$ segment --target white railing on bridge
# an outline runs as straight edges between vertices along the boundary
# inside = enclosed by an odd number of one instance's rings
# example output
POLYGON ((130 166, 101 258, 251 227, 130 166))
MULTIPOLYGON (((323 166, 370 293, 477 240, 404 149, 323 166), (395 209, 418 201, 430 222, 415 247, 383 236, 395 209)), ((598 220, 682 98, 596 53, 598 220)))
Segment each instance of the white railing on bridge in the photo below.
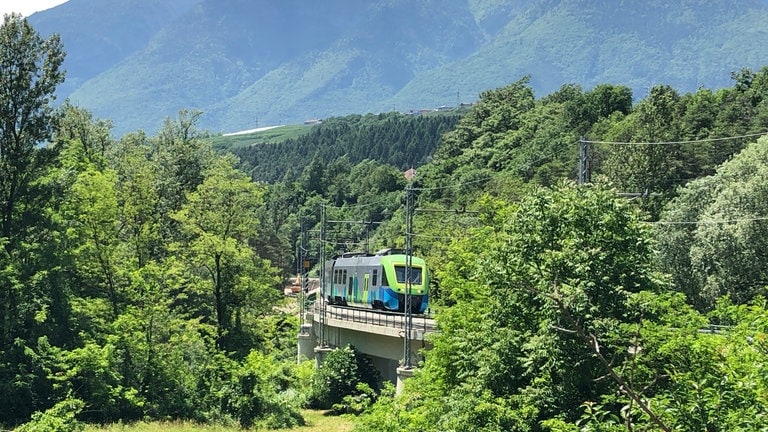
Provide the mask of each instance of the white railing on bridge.
MULTIPOLYGON (((333 319, 376 326, 380 326, 399 329, 404 328, 404 321, 405 317, 403 313, 386 312, 356 308, 332 306, 326 306, 325 314, 327 319, 333 319)), ((436 332, 436 326, 433 319, 425 315, 412 315, 412 329, 426 333, 436 332)), ((309 305, 308 312, 312 313, 317 317, 323 311, 315 305, 309 305)))

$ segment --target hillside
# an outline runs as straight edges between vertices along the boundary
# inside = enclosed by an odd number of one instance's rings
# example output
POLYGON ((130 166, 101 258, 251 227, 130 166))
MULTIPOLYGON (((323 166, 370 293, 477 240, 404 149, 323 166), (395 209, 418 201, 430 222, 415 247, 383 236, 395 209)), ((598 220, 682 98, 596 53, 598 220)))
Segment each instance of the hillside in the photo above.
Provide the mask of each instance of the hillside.
POLYGON ((166 116, 174 116, 181 107, 204 111, 200 125, 215 132, 229 132, 273 124, 300 123, 307 119, 436 107, 474 101, 483 90, 500 87, 528 75, 537 95, 543 96, 570 82, 589 88, 605 82, 629 86, 639 100, 652 85, 663 82, 685 92, 701 87, 720 88, 731 85, 730 74, 743 68, 759 69, 764 63, 768 48, 768 2, 761 0, 730 0, 702 3, 697 0, 628 2, 601 0, 526 0, 513 3, 499 0, 410 1, 384 0, 365 2, 326 0, 322 2, 178 0, 159 3, 146 0, 72 0, 56 8, 30 16, 30 22, 43 33, 60 32, 68 54, 68 80, 59 93, 103 118, 113 119, 117 135, 134 129, 157 130, 166 116))
POLYGON ((59 89, 60 94, 67 96, 94 77, 113 67, 135 52, 144 48, 151 39, 171 21, 194 5, 199 0, 167 0, 160 2, 149 0, 71 0, 53 9, 35 14, 29 20, 39 33, 46 35, 56 32, 61 34, 67 54, 64 66, 67 71, 67 80, 59 89))
POLYGON ((366 116, 354 115, 332 118, 318 125, 298 129, 289 127, 284 134, 281 127, 254 134, 216 138, 217 147, 228 148, 239 157, 243 167, 256 181, 274 182, 280 180, 294 180, 315 160, 329 164, 341 158, 353 166, 366 160, 393 166, 403 171, 426 164, 437 147, 442 135, 455 127, 461 117, 461 113, 451 112, 431 115, 410 116, 393 113, 366 116))

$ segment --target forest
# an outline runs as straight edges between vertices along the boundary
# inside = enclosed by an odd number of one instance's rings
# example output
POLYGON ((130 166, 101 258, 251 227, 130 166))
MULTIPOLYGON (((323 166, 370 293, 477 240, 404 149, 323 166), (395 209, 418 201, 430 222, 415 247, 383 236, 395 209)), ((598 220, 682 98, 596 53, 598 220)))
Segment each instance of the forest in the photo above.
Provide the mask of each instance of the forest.
POLYGON ((380 164, 397 167, 402 171, 426 164, 436 148, 442 135, 453 128, 460 118, 459 114, 451 112, 412 116, 393 113, 354 115, 331 118, 314 127, 308 132, 297 137, 273 142, 268 141, 248 146, 240 146, 227 149, 225 144, 219 145, 239 157, 241 169, 249 173, 254 180, 272 183, 281 180, 295 180, 315 157, 319 162, 336 160, 343 157, 353 166, 371 158, 380 164))
POLYGON ((569 84, 544 97, 535 96, 528 77, 483 93, 469 111, 456 118, 410 119, 395 114, 338 118, 286 146, 306 146, 309 160, 293 166, 295 175, 277 175, 267 155, 251 158, 213 149, 211 135, 196 126, 201 112, 183 109, 153 136, 139 130, 114 138, 111 123, 68 101, 54 105, 55 88, 64 81, 64 49, 56 34, 44 39, 22 17, 9 15, 0 27, 0 393, 0 427, 22 431, 79 431, 87 424, 177 419, 249 429, 291 427, 305 423, 300 410, 310 406, 353 417, 359 431, 521 431, 762 430, 768 422, 768 312, 766 308, 768 217, 768 69, 734 71, 732 87, 681 94, 668 85, 656 85, 639 101, 626 86, 605 83, 588 90, 569 84), (310 250, 333 252, 403 246, 405 239, 404 195, 407 188, 415 190, 419 212, 414 219, 414 253, 426 259, 433 272, 432 298, 439 330, 418 371, 399 395, 373 373, 368 359, 350 347, 336 349, 318 370, 311 361, 295 364, 298 318, 281 291, 285 280, 296 272, 296 249, 304 232, 318 230, 322 208, 334 218, 372 222, 330 233, 328 239, 310 238, 310 250), (433 152, 422 152, 420 139, 436 139, 433 152), (414 163, 416 178, 407 181, 402 171, 414 163))

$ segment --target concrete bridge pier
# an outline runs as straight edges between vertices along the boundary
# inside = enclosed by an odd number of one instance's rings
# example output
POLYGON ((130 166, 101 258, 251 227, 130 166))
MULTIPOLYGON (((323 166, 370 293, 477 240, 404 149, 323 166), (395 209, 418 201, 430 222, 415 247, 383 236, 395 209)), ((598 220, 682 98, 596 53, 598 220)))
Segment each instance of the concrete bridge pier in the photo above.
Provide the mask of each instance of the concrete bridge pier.
POLYGON ((332 352, 334 348, 327 346, 318 346, 314 348, 314 352, 315 366, 316 368, 320 367, 325 359, 328 353, 332 352))
POLYGON ((314 334, 312 331, 312 326, 311 322, 306 324, 301 325, 298 337, 298 342, 297 363, 314 358, 315 354, 316 339, 314 334))
POLYGON ((403 366, 396 369, 396 394, 400 394, 402 392, 405 380, 412 377, 415 374, 416 368, 412 367, 407 367, 403 366))

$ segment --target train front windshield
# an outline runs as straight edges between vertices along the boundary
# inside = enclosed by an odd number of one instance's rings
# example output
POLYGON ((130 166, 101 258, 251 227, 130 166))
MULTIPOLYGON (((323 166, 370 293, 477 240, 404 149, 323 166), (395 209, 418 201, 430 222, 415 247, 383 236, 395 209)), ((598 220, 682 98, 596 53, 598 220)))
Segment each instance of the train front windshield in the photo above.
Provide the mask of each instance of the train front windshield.
MULTIPOLYGON (((410 267, 410 280, 411 284, 418 285, 422 284, 422 269, 419 267, 410 267)), ((396 279, 398 283, 406 283, 406 266, 395 266, 396 279)))

